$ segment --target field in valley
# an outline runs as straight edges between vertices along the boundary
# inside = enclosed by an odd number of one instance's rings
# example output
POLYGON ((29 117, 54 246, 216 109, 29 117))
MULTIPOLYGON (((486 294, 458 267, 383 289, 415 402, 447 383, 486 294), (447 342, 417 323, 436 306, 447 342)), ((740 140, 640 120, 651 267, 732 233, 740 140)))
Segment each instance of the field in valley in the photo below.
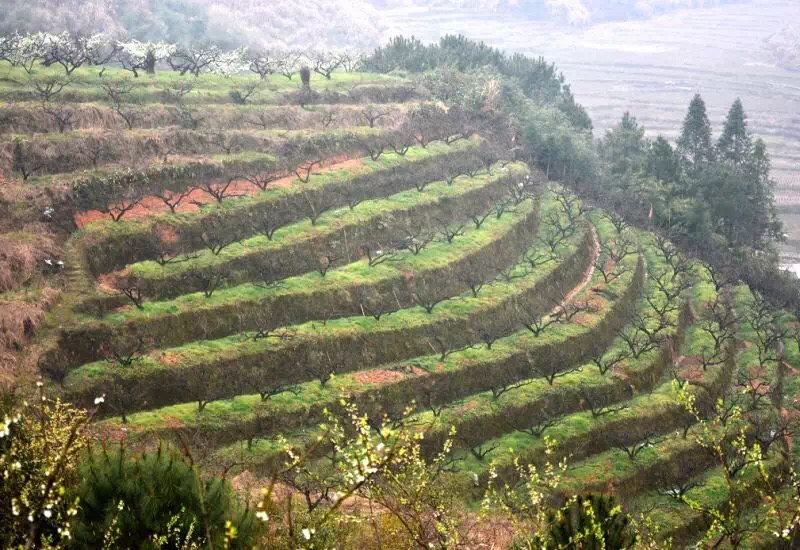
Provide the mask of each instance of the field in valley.
MULTIPOLYGON (((738 97, 743 100, 752 131, 766 140, 772 159, 774 177, 778 183, 776 198, 779 205, 800 207, 800 73, 789 71, 775 65, 763 40, 790 22, 800 20, 800 3, 789 0, 758 0, 750 4, 677 12, 642 21, 605 23, 586 28, 569 28, 497 14, 473 13, 463 10, 396 10, 382 12, 393 23, 397 32, 414 35, 423 40, 436 40, 444 33, 459 33, 501 48, 536 56, 542 55, 562 70, 581 104, 586 107, 596 128, 596 136, 617 122, 625 110, 630 110, 646 127, 650 135, 661 133, 671 138, 676 137, 693 93, 701 93, 706 101, 713 127, 719 131, 730 104, 738 97)), ((800 228, 787 219, 791 239, 800 239, 800 228)))

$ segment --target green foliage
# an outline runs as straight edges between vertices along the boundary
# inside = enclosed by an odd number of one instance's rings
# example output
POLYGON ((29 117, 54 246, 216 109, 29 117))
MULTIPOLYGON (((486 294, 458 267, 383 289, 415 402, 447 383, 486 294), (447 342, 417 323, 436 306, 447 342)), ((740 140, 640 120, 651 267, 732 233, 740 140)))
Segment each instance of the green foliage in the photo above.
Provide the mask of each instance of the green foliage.
POLYGON ((557 548, 590 550, 605 549, 620 549, 631 548, 635 544, 636 538, 631 528, 631 519, 616 503, 612 496, 591 494, 586 496, 580 495, 569 500, 565 506, 549 516, 550 524, 547 546, 557 548))
POLYGON ((107 546, 138 548, 160 548, 164 546, 199 547, 207 544, 214 547, 239 548, 252 547, 257 532, 255 518, 251 511, 240 508, 227 481, 220 477, 204 478, 190 458, 162 445, 154 450, 134 454, 122 445, 118 447, 90 447, 83 457, 79 472, 81 481, 73 493, 81 504, 74 528, 75 545, 82 548, 107 546))
MULTIPOLYGON (((438 44, 424 45, 416 38, 394 37, 386 46, 378 48, 365 62, 366 69, 386 73, 398 70, 419 73, 440 69, 452 84, 458 80, 457 73, 466 73, 472 70, 490 68, 496 70, 498 74, 518 85, 525 96, 538 102, 552 104, 567 116, 571 126, 579 130, 591 130, 591 121, 583 107, 576 103, 568 85, 564 84, 564 78, 557 70, 554 64, 546 62, 543 58, 532 59, 520 54, 510 56, 481 42, 472 41, 461 35, 445 35, 438 44)), ((457 93, 457 88, 448 85, 450 91, 447 96, 457 93)))
POLYGON ((700 94, 696 94, 692 100, 685 118, 681 134, 678 140, 678 147, 685 160, 694 170, 698 170, 705 164, 711 161, 713 157, 713 153, 711 141, 711 126, 706 111, 706 106, 700 94))
POLYGON ((0 426, 0 529, 0 540, 5 548, 40 547, 58 547, 70 539, 73 521, 80 502, 66 493, 75 484, 79 477, 78 467, 81 450, 86 443, 84 429, 92 416, 59 400, 52 400, 43 393, 40 383, 39 390, 29 400, 0 412, 3 416, 0 426))
POLYGON ((458 504, 447 478, 452 465, 449 456, 451 441, 445 443, 441 452, 430 458, 424 456, 421 444, 425 432, 409 420, 410 408, 394 418, 371 419, 350 402, 342 399, 340 414, 325 410, 326 422, 320 426, 321 434, 315 445, 332 451, 327 458, 317 460, 309 453, 298 453, 286 446, 288 457, 285 467, 270 480, 258 505, 257 518, 269 526, 263 544, 270 548, 308 548, 357 547, 351 538, 354 529, 368 529, 371 546, 395 548, 449 548, 459 541, 458 504), (290 487, 296 496, 285 497, 278 489, 279 484, 290 487))
POLYGON ((626 111, 617 126, 607 132, 599 145, 600 156, 610 161, 607 168, 614 176, 629 176, 643 171, 647 155, 647 144, 644 138, 644 129, 630 113, 626 111))
POLYGON ((644 130, 627 112, 615 128, 607 132, 598 149, 603 168, 604 190, 594 190, 612 203, 623 205, 628 209, 632 198, 645 214, 652 205, 655 224, 664 226, 669 231, 678 232, 702 250, 713 249, 712 241, 721 241, 725 246, 741 249, 769 250, 771 243, 781 236, 781 226, 776 215, 773 194, 774 183, 769 178, 769 158, 762 140, 752 141, 741 102, 737 100, 732 106, 722 134, 715 148, 711 141, 711 128, 702 98, 697 94, 690 104, 676 151, 662 135, 652 142, 644 139, 644 130))

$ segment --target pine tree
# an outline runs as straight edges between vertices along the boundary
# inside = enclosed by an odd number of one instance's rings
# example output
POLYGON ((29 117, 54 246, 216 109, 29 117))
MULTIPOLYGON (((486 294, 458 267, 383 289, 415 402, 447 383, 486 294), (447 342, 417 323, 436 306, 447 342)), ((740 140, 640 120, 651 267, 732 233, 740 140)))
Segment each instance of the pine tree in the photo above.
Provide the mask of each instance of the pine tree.
POLYGON ((601 154, 609 166, 611 175, 621 175, 638 173, 644 170, 647 146, 644 136, 644 129, 629 112, 625 112, 620 122, 612 129, 607 131, 601 143, 601 154))
POLYGON ((616 549, 632 548, 636 542, 636 537, 631 527, 631 519, 617 504, 613 496, 591 494, 584 496, 580 495, 569 501, 556 513, 547 514, 551 526, 549 532, 552 548, 579 548, 585 550, 616 549))
POLYGON ((762 247, 765 241, 772 239, 781 239, 783 234, 783 228, 776 212, 774 198, 774 182, 770 177, 771 164, 766 146, 762 139, 758 138, 754 142, 749 156, 745 159, 746 163, 745 169, 747 181, 749 181, 748 202, 751 206, 748 213, 753 217, 753 237, 755 247, 762 247))
POLYGON ((667 182, 677 182, 680 174, 680 158, 667 140, 660 134, 648 149, 646 175, 660 181, 667 182))
POLYGON ((220 477, 203 477, 190 457, 159 444, 155 450, 131 452, 121 445, 90 447, 80 466, 81 482, 74 492, 81 505, 74 524, 73 537, 77 548, 115 547, 130 548, 223 548, 252 548, 258 530, 252 510, 240 507, 230 483, 220 477), (235 527, 237 535, 233 541, 227 540, 229 529, 226 522, 235 527))
POLYGON ((747 128, 746 117, 741 100, 737 98, 729 110, 724 126, 723 132, 719 139, 717 146, 721 161, 730 163, 735 168, 743 165, 749 157, 752 147, 752 141, 747 128))
POLYGON ((678 148, 684 158, 695 172, 712 160, 713 152, 711 142, 711 126, 707 115, 705 103, 700 95, 696 94, 690 104, 689 109, 684 121, 681 135, 678 140, 678 148))

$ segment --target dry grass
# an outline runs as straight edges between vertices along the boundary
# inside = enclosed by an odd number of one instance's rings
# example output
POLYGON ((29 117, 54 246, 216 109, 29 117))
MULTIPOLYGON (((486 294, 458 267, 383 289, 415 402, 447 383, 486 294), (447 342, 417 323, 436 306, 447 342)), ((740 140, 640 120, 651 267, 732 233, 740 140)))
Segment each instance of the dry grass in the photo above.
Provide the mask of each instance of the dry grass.
POLYGON ((60 257, 60 250, 47 230, 39 223, 34 227, 30 227, 25 231, 0 234, 0 293, 15 290, 30 282, 36 275, 40 273, 45 260, 60 257))
POLYGON ((25 350, 35 336, 43 320, 46 312, 54 302, 59 293, 56 289, 47 286, 30 293, 15 293, 11 298, 0 302, 0 388, 11 386, 18 379, 29 363, 22 360, 21 352, 25 350))

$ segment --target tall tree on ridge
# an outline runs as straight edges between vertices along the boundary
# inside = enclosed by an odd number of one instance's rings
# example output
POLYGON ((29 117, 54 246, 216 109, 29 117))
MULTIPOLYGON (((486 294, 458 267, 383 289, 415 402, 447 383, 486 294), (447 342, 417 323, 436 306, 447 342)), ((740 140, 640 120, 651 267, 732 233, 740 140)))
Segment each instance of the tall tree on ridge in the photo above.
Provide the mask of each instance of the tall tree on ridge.
POLYGON ((731 163, 735 169, 741 166, 749 159, 752 148, 752 141, 747 128, 746 118, 741 100, 737 98, 729 110, 724 126, 723 132, 718 141, 717 147, 720 155, 720 160, 731 163))
POLYGON ((706 106, 700 94, 696 94, 690 104, 689 109, 683 124, 681 135, 677 142, 678 148, 684 159, 688 162, 695 173, 712 160, 713 152, 711 142, 711 126, 707 115, 706 106))

